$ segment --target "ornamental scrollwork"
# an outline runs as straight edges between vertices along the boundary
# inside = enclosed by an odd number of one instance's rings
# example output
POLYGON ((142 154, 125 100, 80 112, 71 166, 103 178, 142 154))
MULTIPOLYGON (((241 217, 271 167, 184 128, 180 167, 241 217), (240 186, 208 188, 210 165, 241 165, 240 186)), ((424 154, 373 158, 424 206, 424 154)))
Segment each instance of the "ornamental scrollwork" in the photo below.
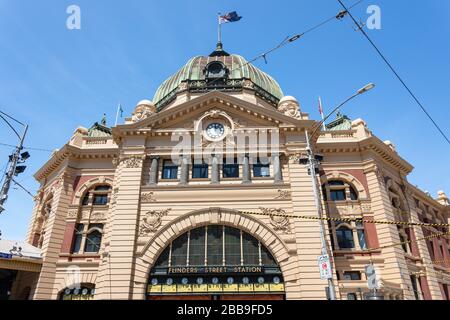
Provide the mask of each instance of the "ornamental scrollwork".
POLYGON ((269 216, 271 221, 270 222, 273 227, 275 231, 281 231, 285 233, 290 233, 291 231, 289 218, 286 216, 287 214, 284 209, 278 208, 279 209, 271 208, 266 208, 260 207, 260 209, 265 215, 269 216))
POLYGON ((155 197, 154 192, 145 192, 147 193, 142 193, 141 198, 141 202, 144 203, 148 203, 155 202, 157 201, 155 197))
POLYGON ((282 189, 278 190, 278 196, 274 198, 280 200, 289 200, 291 198, 292 192, 288 190, 280 190, 282 189))
POLYGON ((156 210, 148 211, 145 215, 142 222, 141 222, 139 234, 141 236, 147 236, 151 233, 152 233, 156 232, 161 225, 162 223, 162 217, 166 216, 169 212, 172 209, 167 209, 163 210, 156 210))
POLYGON ((140 168, 142 165, 145 158, 145 155, 131 155, 133 156, 128 156, 121 158, 119 162, 123 164, 125 168, 140 168))
POLYGON ((78 216, 78 209, 72 209, 74 210, 69 210, 68 213, 67 218, 70 219, 76 219, 78 216))

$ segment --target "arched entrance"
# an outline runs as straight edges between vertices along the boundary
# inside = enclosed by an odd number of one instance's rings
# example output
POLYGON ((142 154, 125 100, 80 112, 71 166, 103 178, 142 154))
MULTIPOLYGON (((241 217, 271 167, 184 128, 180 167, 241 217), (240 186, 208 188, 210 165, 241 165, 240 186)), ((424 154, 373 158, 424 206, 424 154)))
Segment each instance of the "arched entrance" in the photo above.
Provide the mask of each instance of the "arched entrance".
POLYGON ((268 249, 257 239, 245 231, 224 225, 206 225, 186 232, 168 244, 159 256, 150 272, 148 280, 147 298, 153 300, 177 299, 218 300, 238 299, 242 300, 275 299, 280 300, 285 298, 284 280, 280 267, 268 249))

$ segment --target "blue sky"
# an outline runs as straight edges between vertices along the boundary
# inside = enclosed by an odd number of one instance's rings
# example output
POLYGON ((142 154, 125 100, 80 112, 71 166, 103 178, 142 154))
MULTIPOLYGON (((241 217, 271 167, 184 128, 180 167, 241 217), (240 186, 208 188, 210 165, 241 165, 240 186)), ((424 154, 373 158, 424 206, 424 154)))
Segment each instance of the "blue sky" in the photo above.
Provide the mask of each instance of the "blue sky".
MULTIPOLYGON (((114 120, 117 103, 121 101, 128 116, 135 104, 143 98, 151 99, 159 84, 178 69, 193 55, 210 54, 216 44, 216 13, 237 10, 244 18, 239 22, 224 26, 223 41, 226 50, 250 59, 275 45, 287 36, 299 33, 341 10, 336 0, 221 1, 217 0, 175 1, 39 0, 0 0, 0 109, 29 124, 31 129, 25 145, 32 147, 54 149, 66 143, 78 125, 90 126, 106 112, 110 125, 114 120), (81 30, 67 30, 66 25, 66 8, 73 3, 81 7, 81 30)), ((370 81, 376 83, 377 89, 347 105, 343 111, 351 118, 363 118, 373 132, 383 140, 393 141, 401 155, 416 167, 408 180, 435 195, 438 190, 446 190, 450 195, 450 147, 425 117, 361 35, 354 31, 350 20, 332 22, 268 57, 268 65, 261 61, 254 63, 279 81, 285 94, 297 96, 304 111, 318 119, 317 98, 320 94, 327 110, 370 81)), ((372 4, 380 5, 382 12, 382 30, 369 30, 370 35, 383 50, 441 126, 449 135, 450 67, 450 1, 373 0, 364 2, 353 9, 354 16, 367 20, 366 8, 372 4)), ((25 236, 33 204, 32 200, 24 191, 12 189, 5 214, 0 216, 0 228, 4 238, 21 239, 25 236)), ((17 179, 34 192, 39 188, 32 175, 49 158, 49 153, 33 151, 27 171, 17 179)), ((0 122, 0 143, 15 144, 17 139, 4 124, 0 122)), ((3 169, 11 149, 0 145, 0 163, 3 169)), ((347 0, 347 5, 356 2, 347 0)))

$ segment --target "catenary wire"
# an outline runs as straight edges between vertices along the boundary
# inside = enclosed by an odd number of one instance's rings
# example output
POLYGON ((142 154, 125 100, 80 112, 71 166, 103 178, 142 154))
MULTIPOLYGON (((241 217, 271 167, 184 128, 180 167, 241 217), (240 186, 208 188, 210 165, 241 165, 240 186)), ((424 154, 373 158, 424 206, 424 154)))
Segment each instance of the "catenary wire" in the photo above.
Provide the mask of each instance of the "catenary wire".
POLYGON ((385 56, 377 46, 356 20, 349 10, 351 9, 351 7, 347 8, 345 4, 340 0, 338 1, 352 20, 365 37, 370 43, 379 55, 389 68, 394 74, 417 104, 429 119, 444 138, 450 145, 450 140, 430 114, 425 107, 420 101, 410 88, 398 73, 391 63, 389 62, 385 56))
MULTIPOLYGON (((246 66, 258 60, 263 58, 267 63, 267 56, 272 53, 280 49, 289 44, 294 42, 299 39, 305 35, 314 31, 318 29, 328 23, 336 19, 340 19, 343 12, 338 13, 338 15, 334 15, 309 28, 301 33, 295 35, 291 37, 289 36, 287 37, 281 42, 276 46, 265 52, 257 56, 243 64, 238 66, 239 67, 234 68, 229 71, 230 74, 245 67, 246 66)), ((366 0, 360 0, 349 7, 352 8, 366 0)), ((209 85, 213 84, 221 79, 215 79, 207 83, 209 85)))

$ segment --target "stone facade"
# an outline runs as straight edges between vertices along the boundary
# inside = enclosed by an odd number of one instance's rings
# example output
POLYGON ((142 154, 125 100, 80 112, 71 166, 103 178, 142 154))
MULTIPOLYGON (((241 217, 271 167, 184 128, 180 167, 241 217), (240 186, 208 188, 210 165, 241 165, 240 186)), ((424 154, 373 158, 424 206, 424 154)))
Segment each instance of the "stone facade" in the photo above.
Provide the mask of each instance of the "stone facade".
MULTIPOLYGON (((27 241, 42 248, 43 262, 39 277, 30 280, 33 299, 59 299, 66 289, 79 283, 96 289, 94 299, 146 299, 151 270, 164 250, 174 239, 199 226, 224 225, 238 229, 251 235, 269 250, 282 272, 285 299, 326 299, 326 281, 320 280, 317 259, 321 252, 319 221, 304 217, 317 217, 310 172, 299 160, 307 152, 305 132, 311 132, 317 123, 300 110, 296 98, 283 99, 279 110, 259 97, 244 91, 241 95, 215 91, 199 94, 180 92, 180 97, 157 112, 149 101, 138 104, 138 111, 124 124, 113 128, 110 136, 90 136, 87 130, 77 130, 70 142, 54 155, 35 175, 41 186, 31 221, 27 241), (278 137, 279 145, 277 152, 269 152, 269 175, 256 178, 251 174, 253 165, 244 158, 255 152, 253 143, 244 148, 234 146, 234 152, 245 160, 238 166, 239 178, 223 178, 221 166, 213 161, 207 168, 207 178, 192 178, 192 165, 180 163, 175 179, 168 179, 162 174, 177 142, 183 137, 193 137, 199 120, 210 119, 227 122, 229 132, 265 132, 278 137), (101 235, 101 246, 95 251, 95 235, 101 235), (38 223, 43 211, 47 210, 44 227, 38 223), (303 219, 283 216, 302 215, 303 219)), ((324 156, 317 179, 322 186, 322 206, 328 218, 364 218, 365 224, 325 222, 328 248, 332 256, 337 299, 361 298, 367 290, 364 267, 373 262, 379 277, 380 290, 387 299, 447 299, 450 286, 449 240, 443 236, 424 241, 419 239, 441 232, 448 232, 448 227, 408 226, 399 228, 394 224, 371 224, 371 220, 435 223, 449 224, 449 201, 443 192, 435 199, 408 183, 407 176, 414 168, 396 153, 395 148, 374 136, 362 120, 357 120, 346 130, 326 131, 313 138, 314 150, 324 156), (340 248, 341 240, 336 231, 340 229, 354 235, 352 248, 340 248), (414 240, 410 244, 391 246, 405 240, 414 240), (332 198, 340 194, 342 199, 332 198)), ((217 142, 203 139, 200 146, 205 147, 217 142)), ((188 157, 196 157, 198 150, 189 148, 188 157)), ((22 291, 18 282, 14 292, 22 291)))

